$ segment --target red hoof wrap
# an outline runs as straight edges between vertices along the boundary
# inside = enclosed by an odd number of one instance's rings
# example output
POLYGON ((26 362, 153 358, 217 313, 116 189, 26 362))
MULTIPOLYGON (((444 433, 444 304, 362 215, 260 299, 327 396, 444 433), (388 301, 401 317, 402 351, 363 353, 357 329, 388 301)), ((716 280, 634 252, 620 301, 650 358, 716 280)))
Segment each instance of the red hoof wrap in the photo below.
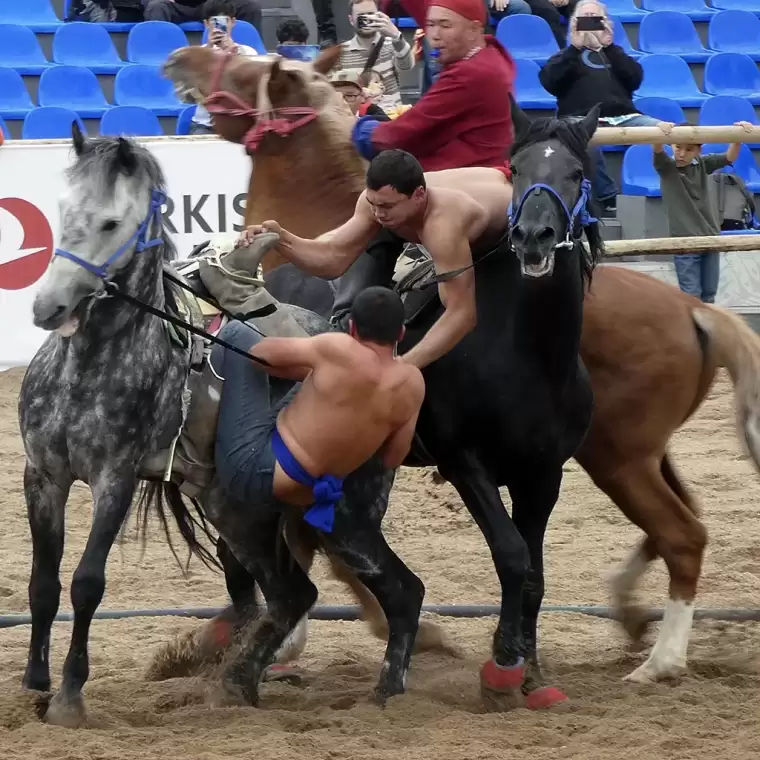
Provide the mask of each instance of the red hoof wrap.
POLYGON ((556 688, 552 687, 540 687, 528 693, 525 698, 526 708, 534 710, 547 709, 564 702, 568 701, 568 697, 563 692, 556 688))
POLYGON ((225 648, 231 644, 232 640, 232 625, 229 621, 221 619, 214 619, 209 624, 207 632, 208 639, 218 648, 225 648))
POLYGON ((506 667, 500 666, 492 659, 483 664, 481 671, 481 681, 490 689, 497 691, 504 691, 512 689, 519 689, 523 682, 526 672, 526 668, 524 664, 515 665, 506 667))

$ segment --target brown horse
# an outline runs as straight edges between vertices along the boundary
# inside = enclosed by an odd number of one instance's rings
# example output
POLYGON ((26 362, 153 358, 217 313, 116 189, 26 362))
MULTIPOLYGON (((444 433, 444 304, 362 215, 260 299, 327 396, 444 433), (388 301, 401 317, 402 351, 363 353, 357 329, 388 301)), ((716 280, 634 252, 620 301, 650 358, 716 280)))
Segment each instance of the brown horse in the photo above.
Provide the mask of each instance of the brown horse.
MULTIPOLYGON (((760 341, 741 319, 724 310, 708 306, 651 277, 624 268, 599 267, 585 301, 581 356, 591 377, 596 403, 592 426, 576 459, 595 482, 647 536, 613 578, 612 589, 621 622, 633 640, 641 640, 647 625, 647 614, 634 604, 634 590, 651 560, 662 556, 670 573, 669 598, 659 636, 647 661, 625 678, 640 683, 674 676, 684 671, 697 587, 707 536, 694 500, 679 479, 666 451, 671 436, 700 406, 720 366, 727 367, 736 388, 737 429, 756 465, 760 466, 760 341)), ((338 49, 327 50, 312 65, 281 61, 269 56, 260 59, 224 58, 207 48, 191 47, 174 52, 164 68, 180 92, 208 101, 219 136, 245 145, 255 156, 255 176, 251 177, 246 215, 247 225, 274 218, 296 235, 314 237, 335 228, 349 219, 363 186, 366 166, 350 144, 352 115, 324 76, 337 61, 338 49)), ((372 597, 344 572, 339 575, 355 589, 377 636, 385 632, 384 619, 372 597)), ((283 262, 273 256, 266 264, 268 271, 283 262)))

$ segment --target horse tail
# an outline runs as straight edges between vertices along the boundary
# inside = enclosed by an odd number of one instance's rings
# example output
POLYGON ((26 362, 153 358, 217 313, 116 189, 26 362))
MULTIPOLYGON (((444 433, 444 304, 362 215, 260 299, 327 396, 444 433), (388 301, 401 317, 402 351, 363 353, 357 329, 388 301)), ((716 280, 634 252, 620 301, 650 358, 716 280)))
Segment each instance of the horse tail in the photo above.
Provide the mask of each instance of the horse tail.
POLYGON ((184 496, 177 485, 171 482, 161 482, 151 481, 144 484, 138 500, 136 517, 138 529, 144 547, 147 540, 147 524, 151 511, 158 517, 172 553, 180 568, 185 572, 193 555, 197 556, 203 564, 210 568, 223 569, 219 559, 200 541, 199 532, 211 543, 212 547, 216 548, 216 539, 207 520, 200 504, 196 499, 184 496), (188 547, 190 552, 185 565, 181 563, 174 547, 167 514, 167 508, 173 518, 178 530, 188 547), (190 502, 192 509, 186 503, 185 498, 190 502))
POLYGON ((709 354, 716 364, 726 368, 734 384, 737 431, 740 438, 744 441, 756 467, 760 472, 760 338, 743 319, 727 310, 712 306, 704 305, 692 310, 692 317, 698 327, 707 334, 709 354))

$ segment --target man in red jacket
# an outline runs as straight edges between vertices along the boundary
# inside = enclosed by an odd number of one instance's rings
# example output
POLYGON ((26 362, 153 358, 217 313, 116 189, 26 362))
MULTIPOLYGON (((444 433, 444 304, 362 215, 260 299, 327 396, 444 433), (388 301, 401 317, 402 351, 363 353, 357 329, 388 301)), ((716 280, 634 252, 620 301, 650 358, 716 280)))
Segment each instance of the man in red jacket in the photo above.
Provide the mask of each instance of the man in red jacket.
MULTIPOLYGON (((438 51, 442 70, 436 81, 413 107, 393 121, 381 123, 371 116, 359 117, 351 136, 357 149, 368 161, 385 149, 400 149, 412 154, 426 171, 473 167, 498 168, 511 180, 507 155, 514 139, 510 98, 513 93, 515 66, 509 54, 493 36, 484 34, 486 12, 483 0, 413 0, 403 0, 405 9, 420 25, 424 24, 429 44, 438 51)), ((366 251, 338 281, 332 319, 333 324, 345 327, 354 298, 362 289, 377 284, 387 284, 405 243, 387 229, 377 235, 366 251)))
POLYGON ((509 96, 513 91, 515 68, 512 58, 496 39, 483 33, 486 20, 485 4, 480 0, 433 0, 425 14, 426 0, 405 0, 406 9, 419 22, 424 23, 429 44, 439 51, 439 60, 443 68, 438 78, 414 107, 392 122, 381 124, 369 118, 361 119, 354 128, 353 141, 360 153, 369 160, 384 149, 397 148, 412 153, 427 171, 475 166, 501 168, 509 178, 507 156, 513 137, 509 96))

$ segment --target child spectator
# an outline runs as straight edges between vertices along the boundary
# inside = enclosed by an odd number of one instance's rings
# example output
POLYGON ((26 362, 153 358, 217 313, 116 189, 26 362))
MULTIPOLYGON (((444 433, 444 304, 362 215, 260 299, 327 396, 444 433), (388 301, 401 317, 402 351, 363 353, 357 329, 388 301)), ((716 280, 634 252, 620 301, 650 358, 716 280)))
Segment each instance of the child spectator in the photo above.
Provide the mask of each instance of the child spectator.
MULTIPOLYGON (((708 175, 734 162, 738 157, 741 144, 737 143, 731 144, 726 152, 702 155, 702 144, 685 143, 672 145, 673 159, 666 154, 663 145, 654 145, 654 167, 660 176, 661 190, 671 237, 700 236, 713 236, 721 234, 717 211, 708 187, 708 175)), ((679 285, 682 291, 698 298, 706 303, 714 303, 719 281, 719 252, 674 254, 674 262, 679 285)), ((751 133, 753 128, 749 122, 742 121, 735 123, 751 133)), ((661 128, 668 135, 673 126, 660 123, 661 128)), ((679 126, 693 126, 687 122, 679 126)))
POLYGON ((308 44, 309 32, 308 28, 301 18, 290 18, 281 23, 276 30, 276 37, 280 45, 304 45, 308 44))
POLYGON ((390 117, 368 96, 365 90, 366 71, 363 75, 353 69, 337 71, 330 76, 330 81, 335 89, 339 91, 354 115, 359 116, 369 115, 380 121, 389 121, 390 117))

